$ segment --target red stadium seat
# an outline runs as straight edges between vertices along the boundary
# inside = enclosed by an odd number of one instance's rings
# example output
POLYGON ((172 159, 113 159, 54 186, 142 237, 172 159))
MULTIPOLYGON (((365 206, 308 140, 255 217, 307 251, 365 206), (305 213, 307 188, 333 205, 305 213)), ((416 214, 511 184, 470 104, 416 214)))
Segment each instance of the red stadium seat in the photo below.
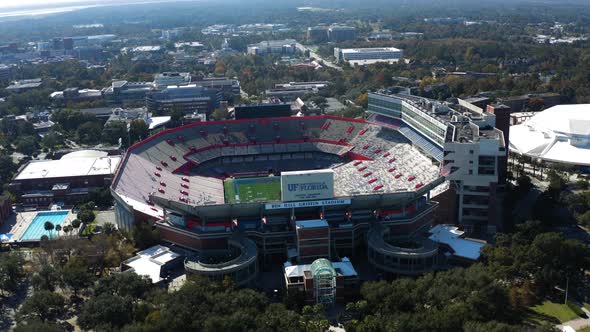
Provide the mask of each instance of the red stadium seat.
POLYGON ((181 187, 188 189, 189 189, 189 185, 185 184, 186 183, 181 183, 181 187))
POLYGON ((169 145, 174 146, 175 144, 172 140, 168 139, 166 141, 169 145))
POLYGON ((410 176, 408 179, 409 183, 410 182, 416 179, 416 176, 410 176))
POLYGON ((388 152, 384 154, 383 157, 383 158, 387 158, 389 155, 390 157, 390 153, 388 152))
POLYGON ((156 168, 158 171, 162 171, 162 168, 158 166, 156 166, 156 168))
POLYGON ((365 166, 362 167, 357 170, 360 172, 364 171, 367 167, 365 166))
POLYGON ((369 130, 365 128, 366 129, 361 130, 358 135, 361 136, 369 130))
POLYGON ((160 184, 161 186, 166 187, 166 183, 163 181, 161 181, 160 184))
POLYGON ((181 181, 190 182, 189 178, 185 177, 180 178, 183 180, 181 181))
POLYGON ((383 149, 378 148, 380 149, 377 149, 373 152, 376 154, 380 153, 382 150, 383 149))
POLYGON ((364 174, 363 177, 365 177, 365 178, 373 174, 371 173, 373 172, 368 172, 364 174))
POLYGON ((367 144, 368 145, 363 146, 362 149, 365 150, 369 148, 371 146, 367 144))
POLYGON ((401 177, 403 175, 400 173, 395 176, 396 180, 397 179, 401 177))
POLYGON ((158 172, 154 172, 154 175, 158 177, 161 177, 161 174, 158 172))
POLYGON ((165 190, 161 188, 159 188, 158 191, 163 194, 165 193, 165 190))
POLYGON ((375 178, 372 179, 367 182, 370 184, 371 184, 377 181, 377 179, 375 178))
POLYGON ((397 169, 394 167, 387 170, 389 171, 387 172, 391 173, 397 169))
POLYGON ((177 158, 174 156, 170 156, 170 159, 174 161, 177 161, 177 158))
POLYGON ((349 134, 354 130, 354 126, 351 126, 347 128, 346 133, 349 134))
POLYGON ((383 188, 383 185, 380 185, 376 186, 372 189, 375 191, 379 190, 379 189, 383 188))
POLYGON ((392 163, 396 161, 396 158, 393 158, 391 159, 387 162, 392 163))
POLYGON ((162 166, 167 167, 168 165, 168 163, 164 161, 160 161, 161 165, 164 165, 162 166))
POLYGON ((352 165, 357 166, 359 165, 363 162, 361 161, 357 161, 352 165))
POLYGON ((419 183, 414 187, 417 189, 423 186, 423 183, 419 183))

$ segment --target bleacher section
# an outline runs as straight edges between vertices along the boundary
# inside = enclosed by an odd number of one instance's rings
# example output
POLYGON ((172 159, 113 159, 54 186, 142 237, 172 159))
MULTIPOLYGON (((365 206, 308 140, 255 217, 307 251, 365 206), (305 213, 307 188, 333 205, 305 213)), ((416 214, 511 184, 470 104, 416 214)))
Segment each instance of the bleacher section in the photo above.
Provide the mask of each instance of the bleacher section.
POLYGON ((382 126, 359 120, 325 116, 203 122, 165 131, 133 146, 129 149, 113 184, 113 190, 137 204, 144 204, 143 209, 158 211, 149 200, 150 194, 192 205, 225 204, 221 177, 246 172, 274 172, 332 167, 335 171, 335 196, 346 196, 384 192, 389 193, 416 189, 438 177, 438 168, 411 144, 417 145, 438 160, 442 160, 442 150, 406 126, 401 125, 399 131, 389 126, 382 126))

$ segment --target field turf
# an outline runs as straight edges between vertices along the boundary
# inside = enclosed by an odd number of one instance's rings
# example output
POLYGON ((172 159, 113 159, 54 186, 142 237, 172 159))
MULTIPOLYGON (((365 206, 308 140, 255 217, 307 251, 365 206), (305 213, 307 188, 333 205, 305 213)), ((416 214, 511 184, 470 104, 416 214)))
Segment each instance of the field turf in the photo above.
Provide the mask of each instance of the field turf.
POLYGON ((280 177, 259 177, 255 178, 226 179, 224 183, 225 198, 227 203, 238 203, 275 201, 280 199, 280 177))

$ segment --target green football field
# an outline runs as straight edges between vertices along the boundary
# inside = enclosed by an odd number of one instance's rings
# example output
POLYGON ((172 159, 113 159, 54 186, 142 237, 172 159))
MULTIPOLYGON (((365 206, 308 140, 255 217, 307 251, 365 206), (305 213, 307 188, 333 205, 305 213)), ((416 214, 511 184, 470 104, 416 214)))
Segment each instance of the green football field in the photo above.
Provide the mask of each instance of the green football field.
POLYGON ((226 179, 224 183, 225 198, 227 203, 235 203, 239 202, 243 203, 252 202, 260 202, 280 200, 280 177, 260 177, 256 178, 226 179))

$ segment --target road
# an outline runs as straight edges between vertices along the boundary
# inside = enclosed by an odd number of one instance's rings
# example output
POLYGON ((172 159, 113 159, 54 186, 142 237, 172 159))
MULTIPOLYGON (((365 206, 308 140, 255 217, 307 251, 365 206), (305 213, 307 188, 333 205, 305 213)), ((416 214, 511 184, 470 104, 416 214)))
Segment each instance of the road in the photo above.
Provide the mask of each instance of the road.
POLYGON ((319 54, 315 53, 312 49, 299 43, 296 43, 296 46, 299 51, 303 53, 306 51, 309 51, 310 57, 315 59, 319 61, 324 65, 340 71, 344 70, 343 69, 335 64, 322 58, 319 54))

